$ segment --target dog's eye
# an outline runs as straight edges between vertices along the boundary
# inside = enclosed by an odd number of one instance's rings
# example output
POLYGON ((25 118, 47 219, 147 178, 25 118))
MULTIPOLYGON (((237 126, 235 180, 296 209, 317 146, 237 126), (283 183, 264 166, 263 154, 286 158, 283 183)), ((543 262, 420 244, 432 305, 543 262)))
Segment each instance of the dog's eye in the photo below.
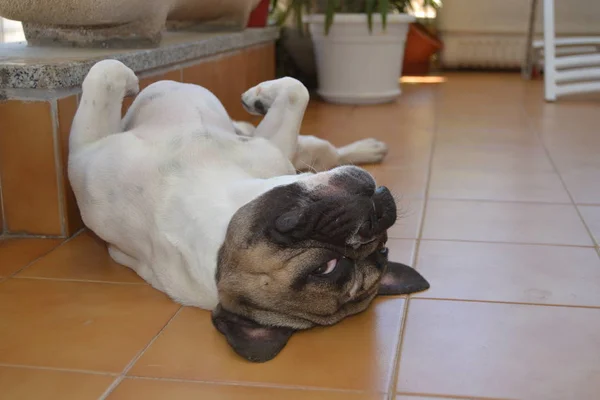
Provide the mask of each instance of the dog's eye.
POLYGON ((328 262, 327 263, 322 265, 318 268, 313 271, 311 275, 321 276, 325 276, 331 274, 336 268, 338 263, 338 259, 333 259, 328 262))

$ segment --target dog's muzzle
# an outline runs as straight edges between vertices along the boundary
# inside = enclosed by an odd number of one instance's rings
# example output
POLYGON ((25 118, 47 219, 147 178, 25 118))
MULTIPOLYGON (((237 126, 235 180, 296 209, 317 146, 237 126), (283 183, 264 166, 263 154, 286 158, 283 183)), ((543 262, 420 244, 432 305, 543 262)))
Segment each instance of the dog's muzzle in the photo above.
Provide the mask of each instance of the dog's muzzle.
POLYGON ((371 199, 373 208, 368 217, 362 224, 358 232, 362 237, 367 238, 374 237, 384 232, 392 226, 396 222, 397 214, 396 203, 390 191, 384 186, 377 188, 371 199))

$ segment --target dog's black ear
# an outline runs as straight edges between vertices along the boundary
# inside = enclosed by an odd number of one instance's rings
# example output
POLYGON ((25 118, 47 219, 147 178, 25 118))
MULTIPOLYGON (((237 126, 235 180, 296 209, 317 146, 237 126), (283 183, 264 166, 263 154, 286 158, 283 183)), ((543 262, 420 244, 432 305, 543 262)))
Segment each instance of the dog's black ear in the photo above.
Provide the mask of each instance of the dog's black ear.
POLYGON ((429 289, 430 285, 426 279, 414 269, 406 265, 395 262, 388 262, 386 270, 380 282, 378 293, 378 295, 398 295, 409 294, 422 291, 429 289))
POLYGON ((252 362, 262 363, 273 359, 286 345, 294 330, 289 328, 265 326, 225 310, 219 304, 212 314, 212 321, 215 327, 225 336, 227 341, 237 354, 252 362))

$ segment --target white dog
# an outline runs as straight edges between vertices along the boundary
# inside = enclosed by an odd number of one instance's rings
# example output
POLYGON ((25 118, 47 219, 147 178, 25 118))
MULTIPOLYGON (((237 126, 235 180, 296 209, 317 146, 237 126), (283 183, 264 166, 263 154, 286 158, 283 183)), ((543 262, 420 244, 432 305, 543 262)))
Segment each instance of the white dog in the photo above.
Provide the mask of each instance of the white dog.
POLYGON ((344 163, 377 162, 385 155, 386 146, 375 140, 361 141, 341 149, 314 137, 298 136, 309 95, 303 84, 289 77, 263 83, 243 93, 242 100, 248 111, 266 115, 255 131, 246 125, 232 122, 216 96, 199 86, 168 81, 157 82, 140 93, 122 121, 120 115, 123 96, 139 91, 135 73, 118 61, 108 60, 95 64, 83 83, 83 93, 70 136, 69 175, 85 224, 108 243, 112 259, 133 269, 146 281, 182 304, 213 310, 213 322, 239 354, 253 361, 268 361, 280 351, 293 331, 337 322, 348 315, 364 310, 376 294, 410 293, 428 287, 427 282, 411 268, 387 261, 386 231, 396 220, 395 202, 387 188, 376 188, 373 178, 361 168, 349 166, 315 174, 296 174, 296 170, 318 159, 319 165, 330 167, 344 163))

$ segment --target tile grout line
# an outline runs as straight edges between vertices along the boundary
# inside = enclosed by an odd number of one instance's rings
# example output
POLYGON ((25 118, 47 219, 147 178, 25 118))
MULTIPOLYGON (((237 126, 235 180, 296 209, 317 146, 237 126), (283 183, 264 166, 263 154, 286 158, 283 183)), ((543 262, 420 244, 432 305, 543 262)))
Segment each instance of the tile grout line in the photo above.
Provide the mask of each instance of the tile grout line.
POLYGON ((280 389, 301 391, 324 392, 349 393, 364 394, 364 393, 379 394, 384 394, 383 392, 377 391, 369 391, 353 389, 330 388, 310 386, 292 385, 277 384, 257 382, 231 381, 196 380, 191 379, 164 377, 138 376, 134 375, 129 375, 126 379, 141 380, 162 381, 183 383, 206 384, 208 385, 221 386, 246 387, 272 389, 280 389))
MULTIPOLYGON (((428 167, 424 194, 423 207, 421 211, 420 222, 414 249, 413 260, 413 268, 418 269, 418 258, 420 249, 420 245, 424 228, 427 208, 429 200, 429 195, 432 173, 433 162, 437 138, 438 121, 434 116, 433 130, 431 145, 429 153, 428 167)), ((402 350, 408 321, 407 320, 410 304, 411 296, 407 296, 402 318, 400 336, 397 345, 395 353, 391 379, 386 397, 389 400, 393 400, 396 396, 399 378, 402 350)), ((434 115, 435 117, 438 106, 438 98, 439 94, 437 90, 434 99, 434 115)))
POLYGON ((421 398, 423 396, 434 399, 438 398, 444 400, 448 399, 455 400, 515 400, 508 398, 484 397, 477 397, 469 396, 467 397, 459 395, 443 394, 422 393, 400 392, 399 395, 403 395, 405 396, 421 398))
POLYGON ((493 300, 460 299, 454 298, 432 297, 413 297, 414 300, 439 301, 454 302, 477 303, 489 304, 512 305, 518 305, 538 307, 570 308, 581 309, 589 309, 598 310, 600 309, 600 305, 596 306, 578 305, 561 304, 543 303, 532 303, 511 301, 493 300))
MULTIPOLYGON (((13 233, 6 232, 0 236, 4 239, 59 239, 64 240, 69 239, 64 236, 60 235, 33 234, 13 233)), ((80 232, 78 231, 74 235, 80 232)), ((84 227, 80 229, 85 229, 84 227)))
MULTIPOLYGON (((396 396, 400 362, 403 343, 406 329, 408 312, 410 303, 410 296, 407 296, 404 304, 402 316, 401 325, 398 341, 396 345, 394 357, 392 366, 390 382, 388 387, 388 391, 386 395, 386 400, 393 400, 396 396)), ((418 244, 415 244, 415 258, 416 260, 417 248, 418 244)))
POLYGON ((467 202, 490 203, 498 203, 519 204, 542 205, 573 205, 573 202, 553 202, 539 201, 517 200, 511 200, 489 199, 471 198, 449 197, 437 196, 428 197, 430 200, 452 202, 467 202))
POLYGON ((600 203, 588 203, 584 202, 582 203, 576 203, 576 206, 593 207, 600 207, 600 203))
POLYGON ((591 241, 595 246, 599 246, 600 242, 596 241, 595 237, 585 220, 577 204, 564 179, 562 174, 553 158, 549 149, 547 146, 543 136, 534 125, 531 120, 531 118, 525 108, 524 106, 521 110, 525 117, 526 122, 528 126, 538 138, 542 144, 542 147, 552 166, 555 172, 558 176, 564 189, 569 197, 574 208, 588 235, 591 239, 591 241))
POLYGON ((12 273, 7 276, 6 275, 6 279, 13 278, 18 274, 25 270, 29 267, 34 264, 47 255, 58 249, 78 236, 83 232, 85 228, 83 228, 77 232, 71 237, 66 239, 60 243, 60 244, 41 255, 33 260, 29 263, 12 273))
POLYGON ((12 279, 27 280, 38 280, 58 282, 64 282, 85 283, 108 284, 122 285, 139 286, 151 286, 145 282, 126 282, 93 280, 66 278, 41 277, 33 276, 13 276, 12 279))
POLYGON ((3 189, 1 175, 0 173, 0 214, 1 212, 0 218, 2 222, 2 226, 0 226, 0 235, 6 235, 6 234, 8 230, 8 225, 6 220, 6 216, 4 204, 3 191, 3 189))
POLYGON ((586 230, 590 236, 593 244, 594 244, 594 247, 598 248, 600 245, 600 239, 597 240, 594 234, 590 228, 582 213, 580 209, 581 205, 575 204, 574 204, 576 211, 582 222, 583 223, 586 230))
POLYGON ((63 172, 63 163, 60 145, 59 118, 58 100, 54 99, 48 103, 50 103, 50 110, 52 125, 53 151, 54 155, 54 163, 57 186, 57 191, 59 210, 58 210, 61 228, 61 233, 63 236, 67 236, 67 219, 65 211, 66 207, 65 190, 65 186, 63 172))
POLYGON ((105 372, 99 371, 81 369, 77 369, 57 367, 38 366, 32 365, 23 365, 7 363, 0 363, 0 367, 1 367, 27 369, 53 371, 86 374, 118 377, 118 373, 105 372))
POLYGON ((129 371, 135 364, 145 353, 172 322, 180 313, 184 306, 180 306, 177 310, 165 324, 149 342, 136 354, 119 375, 104 392, 97 400, 105 400, 116 388, 121 382, 125 379, 126 375, 129 371))
MULTIPOLYGON (((572 248, 582 248, 593 249, 598 246, 592 245, 574 245, 568 244, 546 243, 522 242, 494 241, 477 240, 455 239, 429 238, 421 238, 420 241, 431 242, 447 242, 466 243, 487 244, 508 245, 531 246, 563 247, 572 248)), ((390 237, 390 239, 403 240, 417 240, 414 238, 400 238, 390 237)))

